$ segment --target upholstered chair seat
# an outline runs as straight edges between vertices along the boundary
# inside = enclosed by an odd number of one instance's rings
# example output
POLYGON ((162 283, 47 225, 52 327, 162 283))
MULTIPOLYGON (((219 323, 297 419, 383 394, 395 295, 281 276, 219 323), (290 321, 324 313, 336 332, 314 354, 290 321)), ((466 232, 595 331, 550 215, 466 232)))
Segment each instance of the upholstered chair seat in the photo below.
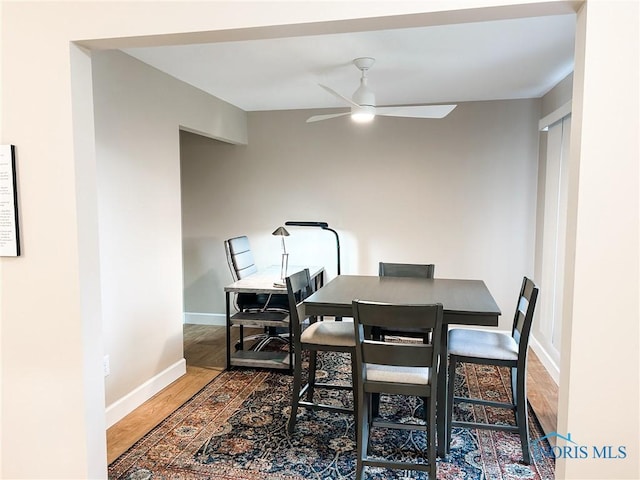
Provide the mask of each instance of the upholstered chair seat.
POLYGON ((452 329, 449 336, 449 342, 448 353, 459 356, 503 360, 509 360, 516 361, 518 357, 518 350, 519 346, 515 339, 510 335, 495 331, 463 329, 452 329))
POLYGON ((364 375, 368 382, 381 382, 386 383, 390 382, 406 384, 429 385, 431 376, 431 369, 428 367, 406 367, 370 364, 364 364, 365 370, 364 375))
POLYGON ((301 333, 300 341, 305 344, 323 345, 330 346, 328 345, 351 347, 355 347, 355 341, 352 322, 345 322, 324 321, 311 324, 301 333))

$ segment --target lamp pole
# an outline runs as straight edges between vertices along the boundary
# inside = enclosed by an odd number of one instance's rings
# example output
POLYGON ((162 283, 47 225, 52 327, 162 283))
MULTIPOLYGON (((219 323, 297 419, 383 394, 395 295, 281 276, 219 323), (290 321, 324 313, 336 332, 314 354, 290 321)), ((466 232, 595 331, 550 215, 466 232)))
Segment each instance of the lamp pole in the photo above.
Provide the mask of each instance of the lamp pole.
POLYGON ((278 227, 271 235, 277 236, 281 236, 282 246, 283 251, 282 255, 281 264, 281 279, 283 283, 287 275, 288 263, 288 255, 286 251, 285 242, 285 236, 289 236, 288 231, 283 227, 278 227))
POLYGON ((326 230, 331 232, 335 235, 336 239, 337 259, 337 275, 341 275, 341 266, 340 247, 339 234, 333 229, 328 227, 322 227, 323 230, 326 230))

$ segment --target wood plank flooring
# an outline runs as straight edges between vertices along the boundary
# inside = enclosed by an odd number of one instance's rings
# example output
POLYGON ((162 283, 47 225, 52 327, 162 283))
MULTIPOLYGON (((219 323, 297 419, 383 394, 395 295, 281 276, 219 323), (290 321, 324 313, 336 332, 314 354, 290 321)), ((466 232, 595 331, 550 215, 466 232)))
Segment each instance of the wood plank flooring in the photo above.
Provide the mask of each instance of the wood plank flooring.
POLYGON ((187 365, 187 373, 157 394, 107 430, 107 459, 109 464, 130 447, 224 370, 226 361, 225 350, 225 327, 218 327, 184 324, 184 353, 187 365))
MULTIPOLYGON (((109 464, 125 451, 223 371, 226 359, 225 350, 225 327, 208 326, 185 324, 184 329, 184 352, 187 365, 187 373, 107 430, 107 458, 109 464)), ((556 430, 557 420, 557 386, 540 362, 534 352, 530 351, 528 369, 528 398, 545 432, 548 433, 556 430)))
MULTIPOLYGON (((558 394, 558 387, 538 358, 533 351, 529 349, 527 369, 527 395, 529 402, 546 435, 557 430, 558 394)), ((555 445, 556 437, 551 437, 549 440, 552 445, 555 445)))

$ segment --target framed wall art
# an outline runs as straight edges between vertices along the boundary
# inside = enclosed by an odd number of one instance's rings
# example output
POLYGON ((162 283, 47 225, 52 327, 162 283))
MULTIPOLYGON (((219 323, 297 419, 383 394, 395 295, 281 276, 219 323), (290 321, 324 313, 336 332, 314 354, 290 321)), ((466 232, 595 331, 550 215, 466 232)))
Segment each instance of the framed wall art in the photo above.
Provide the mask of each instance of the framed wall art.
POLYGON ((0 256, 20 256, 20 251, 19 230, 16 174, 15 153, 15 145, 0 145, 0 256))

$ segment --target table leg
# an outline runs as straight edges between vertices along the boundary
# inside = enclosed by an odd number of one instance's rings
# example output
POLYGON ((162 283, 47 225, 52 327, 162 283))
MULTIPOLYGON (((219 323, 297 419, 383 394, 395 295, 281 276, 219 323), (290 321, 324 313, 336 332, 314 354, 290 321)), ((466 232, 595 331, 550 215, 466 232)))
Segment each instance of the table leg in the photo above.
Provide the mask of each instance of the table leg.
POLYGON ((437 455, 443 459, 448 453, 449 447, 446 434, 447 430, 448 415, 447 410, 447 380, 448 350, 448 326, 444 323, 440 343, 440 359, 438 371, 437 411, 437 418, 436 422, 437 428, 437 455))
POLYGON ((225 292, 226 312, 226 370, 230 369, 231 363, 231 326, 230 303, 230 292, 225 292))
MULTIPOLYGON (((314 293, 324 286, 324 270, 323 270, 315 277, 314 282, 314 289, 312 293, 314 293)), ((317 317, 319 321, 323 321, 325 317, 321 316, 317 317)))

